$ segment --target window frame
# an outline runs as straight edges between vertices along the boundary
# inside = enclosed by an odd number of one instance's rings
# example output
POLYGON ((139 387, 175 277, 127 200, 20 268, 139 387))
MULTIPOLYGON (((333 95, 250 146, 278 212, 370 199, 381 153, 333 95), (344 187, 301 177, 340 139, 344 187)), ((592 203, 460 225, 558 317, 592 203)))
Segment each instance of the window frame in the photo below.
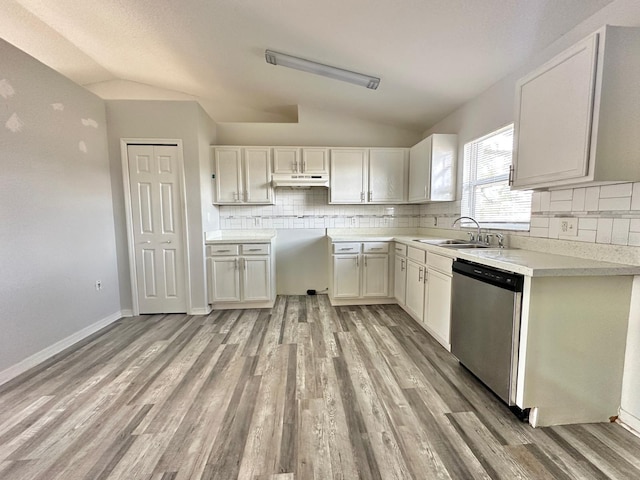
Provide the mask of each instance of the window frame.
MULTIPOLYGON (((509 130, 515 134, 514 123, 510 123, 506 125, 465 143, 463 149, 463 160, 462 164, 463 170, 461 206, 461 215, 476 218, 477 214, 476 207, 476 196, 474 193, 477 187, 489 185, 498 185, 509 182, 509 174, 511 167, 505 173, 485 178, 478 180, 477 175, 478 148, 480 143, 487 139, 501 134, 509 130)), ((486 229, 526 231, 530 231, 531 217, 531 203, 529 203, 529 220, 526 222, 490 222, 477 220, 481 227, 486 229)), ((467 227, 475 227, 475 223, 468 221, 463 221, 462 226, 467 227)), ((518 191, 531 196, 532 191, 518 191)), ((513 165, 513 146, 511 152, 511 166, 513 165)))

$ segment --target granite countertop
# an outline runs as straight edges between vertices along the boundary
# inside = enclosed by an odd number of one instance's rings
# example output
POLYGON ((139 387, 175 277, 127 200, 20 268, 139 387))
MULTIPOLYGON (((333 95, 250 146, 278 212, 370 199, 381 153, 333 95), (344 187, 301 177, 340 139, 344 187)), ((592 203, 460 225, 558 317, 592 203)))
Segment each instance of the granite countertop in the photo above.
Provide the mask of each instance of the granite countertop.
POLYGON ((205 233, 205 244, 241 243, 260 243, 269 242, 277 236, 277 233, 275 229, 256 229, 254 230, 228 230, 208 232, 205 233))
POLYGON ((412 247, 450 257, 463 259, 484 265, 533 277, 554 276, 600 276, 623 275, 640 275, 640 266, 593 260, 570 256, 553 254, 538 251, 506 248, 468 249, 455 249, 422 243, 413 240, 418 239, 433 239, 437 238, 416 234, 411 235, 377 234, 371 233, 350 235, 342 232, 328 235, 331 240, 336 242, 379 241, 396 241, 412 247))

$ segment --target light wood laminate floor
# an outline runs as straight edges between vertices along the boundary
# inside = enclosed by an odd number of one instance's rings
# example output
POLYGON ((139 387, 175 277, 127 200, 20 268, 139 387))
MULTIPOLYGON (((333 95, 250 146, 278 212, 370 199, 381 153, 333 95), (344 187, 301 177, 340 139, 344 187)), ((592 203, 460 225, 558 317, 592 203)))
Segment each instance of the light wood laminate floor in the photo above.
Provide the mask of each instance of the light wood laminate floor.
POLYGON ((146 479, 151 480, 198 479, 304 480, 321 479, 640 479, 640 440, 616 424, 596 424, 534 429, 520 422, 397 306, 331 307, 325 296, 307 297, 279 297, 273 310, 217 311, 208 316, 158 315, 123 319, 0 388, 0 480, 146 479))

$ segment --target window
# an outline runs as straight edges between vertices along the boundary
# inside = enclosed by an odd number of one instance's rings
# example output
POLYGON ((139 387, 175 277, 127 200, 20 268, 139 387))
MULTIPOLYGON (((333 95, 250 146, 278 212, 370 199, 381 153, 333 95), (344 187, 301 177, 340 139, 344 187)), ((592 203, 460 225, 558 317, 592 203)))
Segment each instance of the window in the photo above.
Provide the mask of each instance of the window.
POLYGON ((525 230, 529 228, 531 212, 531 191, 523 191, 511 190, 508 184, 510 166, 512 162, 513 140, 513 125, 510 125, 466 144, 464 149, 463 186, 461 211, 462 215, 474 217, 484 228, 495 228, 525 230))

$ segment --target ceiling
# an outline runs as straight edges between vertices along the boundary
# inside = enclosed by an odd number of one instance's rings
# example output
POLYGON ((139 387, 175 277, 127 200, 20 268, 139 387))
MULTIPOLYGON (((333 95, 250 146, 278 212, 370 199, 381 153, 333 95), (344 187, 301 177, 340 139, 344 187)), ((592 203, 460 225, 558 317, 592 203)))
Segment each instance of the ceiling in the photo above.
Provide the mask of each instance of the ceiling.
POLYGON ((420 131, 424 130, 484 90, 613 0, 122 0, 3 0, 0 5, 0 28, 4 39, 104 98, 196 99, 217 122, 297 121, 297 104, 420 131), (382 78, 377 91, 266 63, 263 55, 266 48, 382 78))

